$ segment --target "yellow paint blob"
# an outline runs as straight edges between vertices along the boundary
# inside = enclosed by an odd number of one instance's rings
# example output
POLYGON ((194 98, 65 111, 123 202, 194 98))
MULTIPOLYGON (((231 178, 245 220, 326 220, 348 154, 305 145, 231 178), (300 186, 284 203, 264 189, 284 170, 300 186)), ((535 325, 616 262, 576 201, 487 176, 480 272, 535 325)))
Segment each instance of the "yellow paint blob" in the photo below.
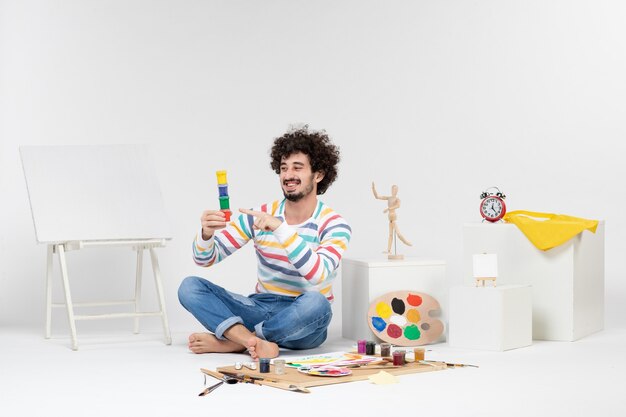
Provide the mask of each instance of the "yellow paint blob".
POLYGON ((377 315, 384 319, 385 319, 389 318, 392 314, 392 310, 390 306, 386 303, 382 302, 379 302, 376 306, 376 311, 377 315))
POLYGON ((414 309, 410 309, 406 314, 407 320, 413 323, 418 323, 421 319, 421 317, 418 310, 414 309))

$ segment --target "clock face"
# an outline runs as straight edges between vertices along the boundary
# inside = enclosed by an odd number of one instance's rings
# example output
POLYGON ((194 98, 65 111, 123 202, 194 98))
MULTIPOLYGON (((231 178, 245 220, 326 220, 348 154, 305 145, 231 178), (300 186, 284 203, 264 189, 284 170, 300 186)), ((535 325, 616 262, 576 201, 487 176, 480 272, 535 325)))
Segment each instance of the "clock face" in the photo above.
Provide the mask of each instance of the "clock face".
POLYGON ((481 214, 486 220, 491 221, 496 221, 500 219, 504 216, 505 212, 505 207, 504 202, 500 199, 496 197, 486 197, 481 203, 480 210, 481 214))

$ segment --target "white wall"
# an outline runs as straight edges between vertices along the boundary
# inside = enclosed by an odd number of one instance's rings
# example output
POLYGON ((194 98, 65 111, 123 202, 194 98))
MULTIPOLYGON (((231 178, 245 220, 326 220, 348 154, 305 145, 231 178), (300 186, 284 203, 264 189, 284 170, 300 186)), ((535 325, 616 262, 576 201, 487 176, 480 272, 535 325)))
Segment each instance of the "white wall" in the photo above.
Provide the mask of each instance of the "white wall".
MULTIPOLYGON (((280 197, 277 181, 269 168, 268 150, 272 139, 282 133, 289 123, 303 121, 327 130, 344 153, 339 179, 323 199, 349 219, 355 232, 348 257, 380 256, 387 236, 384 203, 372 198, 369 184, 374 180, 383 193, 394 183, 399 184, 402 203, 397 224, 415 246, 403 250, 404 255, 447 260, 450 283, 461 282, 462 223, 478 220, 479 193, 493 184, 505 191, 509 208, 553 212, 606 220, 606 266, 607 326, 623 326, 625 285, 622 253, 626 236, 624 177, 626 93, 626 3, 619 1, 308 1, 95 1, 0 1, 0 216, 0 325, 43 325, 45 247, 36 245, 18 151, 19 145, 149 143, 152 147, 166 204, 175 232, 174 241, 160 253, 172 329, 183 332, 197 325, 177 303, 176 290, 183 276, 200 273, 239 291, 252 290, 255 264, 249 247, 234 260, 205 271, 193 266, 189 247, 203 209, 217 206, 214 170, 228 168, 232 206, 249 206, 280 197)), ((132 253, 114 251, 70 253, 69 265, 75 286, 75 298, 130 297, 132 284, 122 273, 133 274, 132 253)), ((56 320, 58 329, 65 331, 63 320, 56 320)))

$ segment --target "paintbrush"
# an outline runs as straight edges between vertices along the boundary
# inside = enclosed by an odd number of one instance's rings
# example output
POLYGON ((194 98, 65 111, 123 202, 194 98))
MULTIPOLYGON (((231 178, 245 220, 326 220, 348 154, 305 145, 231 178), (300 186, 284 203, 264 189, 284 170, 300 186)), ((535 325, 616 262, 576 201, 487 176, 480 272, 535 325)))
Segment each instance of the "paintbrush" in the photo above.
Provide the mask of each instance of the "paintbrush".
POLYGON ((446 363, 446 366, 450 368, 465 367, 473 367, 477 368, 480 366, 468 364, 462 364, 446 363))
POLYGON ((449 368, 472 367, 478 368, 480 367, 476 365, 466 364, 459 364, 443 362, 432 361, 422 360, 423 361, 419 361, 419 363, 429 364, 434 363, 443 363, 449 368))
POLYGON ((225 382, 223 381, 218 382, 218 383, 204 389, 198 396, 204 396, 209 394, 219 387, 225 382))
POLYGON ((378 361, 362 364, 358 364, 344 365, 342 367, 354 369, 356 368, 365 369, 383 369, 398 368, 401 366, 395 365, 391 362, 384 360, 378 361))
POLYGON ((264 385, 290 391, 304 393, 310 393, 310 390, 304 387, 298 385, 277 380, 269 380, 265 378, 261 377, 255 377, 241 373, 235 373, 223 371, 222 373, 227 376, 234 378, 242 382, 246 383, 250 383, 260 385, 264 385))
POLYGON ((205 375, 205 385, 206 383, 206 375, 214 376, 213 377, 220 380, 220 382, 205 389, 198 395, 200 396, 204 396, 209 394, 219 387, 224 383, 231 384, 235 384, 239 382, 237 379, 230 377, 232 376, 225 375, 221 373, 202 368, 201 370, 205 375))

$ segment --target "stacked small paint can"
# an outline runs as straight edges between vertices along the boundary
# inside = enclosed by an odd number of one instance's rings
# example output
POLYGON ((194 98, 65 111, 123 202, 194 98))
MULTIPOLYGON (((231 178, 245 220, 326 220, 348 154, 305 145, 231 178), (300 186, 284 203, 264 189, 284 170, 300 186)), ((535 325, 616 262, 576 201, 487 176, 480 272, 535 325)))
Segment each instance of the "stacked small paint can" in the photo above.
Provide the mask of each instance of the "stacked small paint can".
POLYGON ((225 214, 225 221, 230 221, 231 213, 229 200, 227 178, 227 171, 223 170, 219 171, 216 171, 217 180, 219 195, 220 210, 225 214))

